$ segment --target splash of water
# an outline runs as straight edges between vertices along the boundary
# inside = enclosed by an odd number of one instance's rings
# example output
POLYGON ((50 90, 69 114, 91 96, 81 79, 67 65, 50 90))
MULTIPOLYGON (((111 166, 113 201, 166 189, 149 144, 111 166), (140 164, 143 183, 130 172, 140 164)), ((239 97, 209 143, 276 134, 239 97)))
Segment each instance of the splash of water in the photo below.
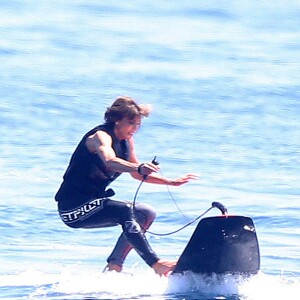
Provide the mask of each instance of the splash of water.
POLYGON ((280 276, 268 275, 261 272, 254 276, 246 278, 241 276, 225 275, 227 276, 206 276, 189 273, 182 275, 175 275, 168 278, 158 276, 150 269, 134 267, 122 273, 111 272, 101 273, 96 270, 85 269, 81 266, 73 266, 62 269, 58 274, 45 273, 41 271, 29 270, 18 274, 4 275, 0 275, 0 290, 4 291, 8 286, 11 293, 13 287, 15 297, 27 297, 30 299, 38 299, 42 297, 49 299, 89 299, 93 298, 100 299, 150 299, 154 300, 179 299, 229 299, 252 300, 273 299, 277 300, 297 298, 300 288, 300 279, 296 276, 280 276))

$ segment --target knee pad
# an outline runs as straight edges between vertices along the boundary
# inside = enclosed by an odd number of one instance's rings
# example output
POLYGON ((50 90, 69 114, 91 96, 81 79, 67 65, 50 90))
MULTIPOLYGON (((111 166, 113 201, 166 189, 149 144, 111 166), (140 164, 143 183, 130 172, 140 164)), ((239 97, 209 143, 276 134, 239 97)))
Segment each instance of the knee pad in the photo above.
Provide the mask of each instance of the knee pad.
POLYGON ((141 228, 139 224, 136 221, 132 220, 130 221, 126 221, 125 224, 125 228, 128 233, 139 233, 141 232, 141 228))

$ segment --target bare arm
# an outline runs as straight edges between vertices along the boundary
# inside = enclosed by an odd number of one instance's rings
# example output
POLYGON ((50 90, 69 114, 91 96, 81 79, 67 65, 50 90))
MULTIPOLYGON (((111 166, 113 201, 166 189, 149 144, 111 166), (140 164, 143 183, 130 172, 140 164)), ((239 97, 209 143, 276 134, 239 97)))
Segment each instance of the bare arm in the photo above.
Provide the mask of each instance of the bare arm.
MULTIPOLYGON (((173 179, 168 178, 160 175, 161 174, 155 173, 150 173, 152 174, 148 175, 147 180, 148 183, 161 184, 175 186, 179 186, 193 180, 197 179, 199 177, 195 174, 192 174, 190 173, 180 177, 173 179)), ((132 174, 133 177, 137 179, 139 179, 140 179, 140 175, 138 173, 138 178, 136 178, 136 174, 132 174)))
POLYGON ((197 179, 197 176, 193 174, 188 174, 181 177, 175 179, 171 179, 164 177, 157 173, 160 167, 150 163, 146 163, 141 167, 141 163, 139 162, 135 153, 134 146, 134 142, 133 138, 129 138, 129 161, 122 159, 117 157, 112 146, 112 140, 110 135, 103 131, 97 131, 96 133, 88 137, 86 143, 88 150, 92 153, 98 154, 101 159, 106 166, 108 170, 121 173, 125 172, 129 172, 132 176, 134 178, 138 180, 143 180, 145 175, 147 178, 147 182, 151 183, 160 184, 164 184, 176 186, 179 186, 188 182, 193 179, 197 179), (138 169, 140 172, 139 174, 138 169))
POLYGON ((157 172, 158 167, 152 164, 145 164, 141 167, 134 153, 134 143, 133 138, 129 138, 129 161, 122 159, 117 157, 115 152, 112 146, 112 139, 110 135, 103 131, 97 131, 96 133, 88 137, 86 141, 86 145, 89 151, 92 153, 98 154, 108 170, 121 173, 126 172, 133 173, 138 179, 142 180, 143 176, 138 173, 140 172, 144 175, 148 175, 153 172, 157 172))
POLYGON ((110 135, 103 131, 97 131, 96 133, 88 137, 86 141, 86 145, 89 151, 92 153, 98 154, 101 159, 106 166, 108 170, 115 172, 132 172, 137 171, 139 164, 135 162, 131 162, 117 157, 115 152, 112 146, 112 140, 110 135))
MULTIPOLYGON (((198 176, 194 174, 190 174, 190 173, 178 178, 172 179, 164 177, 157 173, 158 169, 159 171, 159 166, 157 166, 156 165, 157 170, 152 172, 147 175, 147 182, 149 183, 160 184, 176 186, 179 186, 186 183, 190 181, 198 178, 198 176)), ((134 162, 138 162, 138 160, 134 150, 134 146, 132 144, 132 150, 131 154, 132 156, 130 160, 134 162)), ((131 174, 133 178, 140 180, 144 179, 143 175, 142 177, 138 172, 132 172, 131 174)), ((148 163, 147 166, 156 166, 150 163, 148 163)))

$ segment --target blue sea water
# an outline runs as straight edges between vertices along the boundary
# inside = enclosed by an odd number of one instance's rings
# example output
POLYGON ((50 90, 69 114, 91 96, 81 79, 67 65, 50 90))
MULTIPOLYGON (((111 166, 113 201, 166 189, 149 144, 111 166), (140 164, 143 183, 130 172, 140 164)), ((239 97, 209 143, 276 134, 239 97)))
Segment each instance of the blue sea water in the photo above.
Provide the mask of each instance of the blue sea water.
MULTIPOLYGON (((0 0, 0 167, 1 250, 0 255, 0 299, 125 299, 178 300, 239 299, 248 300, 271 299, 296 299, 300 292, 300 14, 300 2, 295 0, 253 1, 169 1, 155 0, 151 1, 41 0, 0 0), (136 136, 136 150, 141 161, 149 161, 157 154, 163 176, 176 177, 191 172, 199 174, 199 179, 186 185, 168 190, 163 186, 143 185, 137 199, 155 206, 158 216, 151 231, 164 232, 175 230, 210 207, 212 201, 222 202, 232 214, 249 216, 254 220, 261 250, 261 272, 252 278, 208 277, 193 274, 169 278, 160 278, 147 267, 135 252, 131 252, 121 274, 101 272, 120 232, 118 227, 95 230, 71 230, 60 221, 53 198, 73 150, 84 133, 102 122, 105 109, 118 95, 130 95, 142 103, 152 103, 153 111, 136 136)), ((166 259, 175 259, 181 254, 196 225, 167 237, 148 236, 150 243, 159 255, 166 259)), ((112 185, 119 198, 132 200, 139 183, 124 175, 112 185)), ((217 215, 218 211, 211 211, 208 215, 217 215)))

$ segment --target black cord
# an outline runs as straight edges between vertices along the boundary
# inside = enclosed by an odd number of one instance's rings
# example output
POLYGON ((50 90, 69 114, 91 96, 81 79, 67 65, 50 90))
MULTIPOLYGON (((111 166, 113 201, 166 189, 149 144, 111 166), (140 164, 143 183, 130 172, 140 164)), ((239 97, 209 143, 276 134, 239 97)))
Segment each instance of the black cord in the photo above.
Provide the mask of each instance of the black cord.
MULTIPOLYGON (((213 208, 217 206, 213 205, 209 208, 203 213, 197 217, 180 228, 174 231, 166 233, 155 233, 148 230, 144 228, 142 228, 144 231, 150 234, 158 236, 166 236, 174 234, 184 229, 192 224, 201 218, 213 208)), ((140 183, 135 193, 133 201, 133 211, 135 211, 135 208, 137 196, 142 185, 147 178, 143 178, 140 183)))
POLYGON ((142 185, 147 178, 143 177, 143 178, 140 183, 135 193, 133 201, 133 209, 135 209, 136 199, 139 191, 142 185))
POLYGON ((171 235, 177 233, 182 230, 189 226, 195 222, 199 219, 201 218, 213 208, 213 206, 212 206, 209 208, 203 213, 197 217, 180 228, 176 230, 166 233, 156 233, 146 230, 147 233, 158 236, 166 236, 171 235))

